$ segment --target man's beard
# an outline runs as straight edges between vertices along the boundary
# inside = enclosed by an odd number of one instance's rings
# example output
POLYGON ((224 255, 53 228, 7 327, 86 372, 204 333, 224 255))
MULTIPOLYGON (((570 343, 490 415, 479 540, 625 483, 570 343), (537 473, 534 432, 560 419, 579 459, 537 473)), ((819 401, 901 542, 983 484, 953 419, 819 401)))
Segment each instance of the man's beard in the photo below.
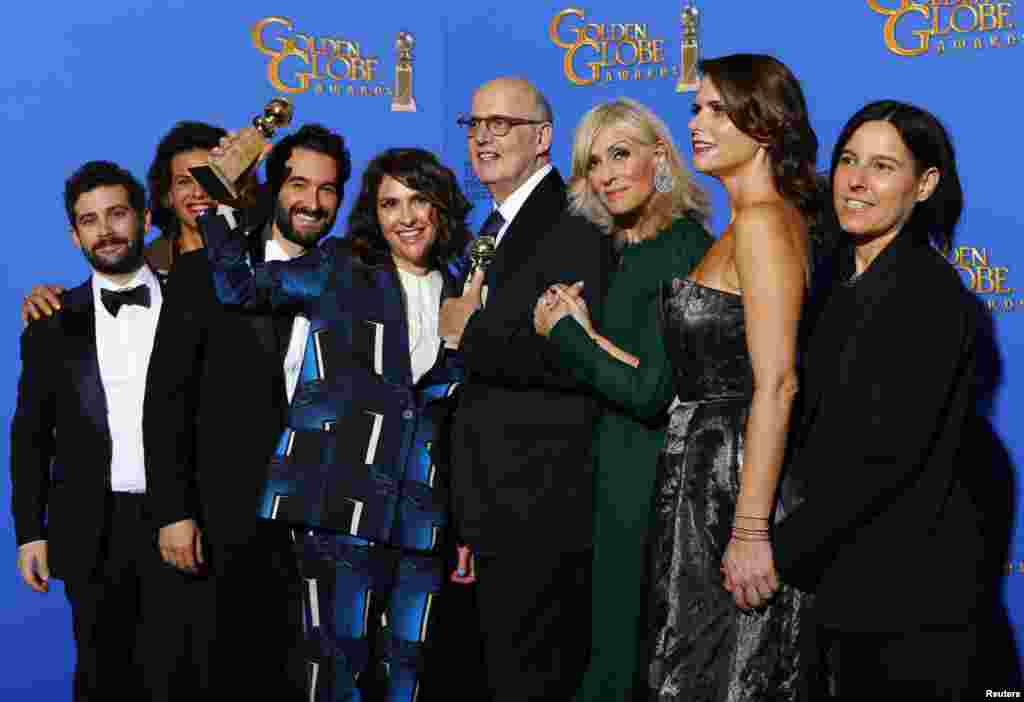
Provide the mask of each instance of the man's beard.
POLYGON ((334 225, 337 214, 337 209, 328 219, 326 210, 319 208, 314 210, 296 205, 292 207, 290 211, 285 209, 279 199, 275 205, 275 223, 284 238, 306 249, 312 248, 326 235, 330 232, 334 225), (323 226, 319 230, 309 233, 298 232, 292 225, 292 216, 301 213, 323 220, 323 226))
POLYGON ((108 237, 100 241, 90 250, 82 249, 83 255, 92 268, 97 272, 109 275, 116 275, 132 273, 139 269, 143 263, 144 253, 143 236, 138 236, 133 240, 129 240, 118 237, 108 237), (104 258, 93 250, 112 241, 121 244, 129 244, 124 253, 115 258, 104 258))

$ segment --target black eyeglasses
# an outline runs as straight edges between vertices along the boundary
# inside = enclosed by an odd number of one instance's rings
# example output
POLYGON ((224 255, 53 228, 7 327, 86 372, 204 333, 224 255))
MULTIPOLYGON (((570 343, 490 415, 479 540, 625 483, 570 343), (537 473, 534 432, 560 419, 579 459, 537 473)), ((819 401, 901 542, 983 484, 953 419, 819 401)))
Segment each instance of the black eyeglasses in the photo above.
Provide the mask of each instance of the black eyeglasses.
POLYGON ((456 123, 467 130, 468 136, 472 137, 476 135, 481 126, 486 126, 487 131, 492 135, 500 137, 507 135, 512 127, 530 124, 546 124, 550 120, 534 120, 501 115, 494 115, 486 117, 475 117, 468 115, 460 115, 456 123))

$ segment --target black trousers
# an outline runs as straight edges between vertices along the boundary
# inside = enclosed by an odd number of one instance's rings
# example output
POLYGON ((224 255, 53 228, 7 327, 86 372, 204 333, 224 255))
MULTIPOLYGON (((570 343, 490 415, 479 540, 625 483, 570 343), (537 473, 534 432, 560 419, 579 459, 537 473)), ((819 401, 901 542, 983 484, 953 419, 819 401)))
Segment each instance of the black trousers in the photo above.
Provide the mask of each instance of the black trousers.
POLYGON ((477 595, 488 685, 493 702, 566 702, 572 698, 580 685, 589 660, 591 635, 591 552, 563 553, 547 553, 538 550, 478 559, 477 595))
POLYGON ((155 533, 145 509, 145 496, 122 493, 108 493, 108 513, 99 560, 91 576, 65 581, 65 591, 71 607, 76 653, 73 699, 77 702, 118 699, 161 700, 192 699, 209 685, 210 636, 203 615, 209 608, 213 592, 205 579, 184 574, 163 563, 155 543, 155 533))
POLYGON ((984 680, 978 681, 980 644, 979 627, 971 626, 958 629, 920 631, 894 633, 851 633, 824 629, 820 631, 820 642, 828 652, 827 659, 834 676, 838 699, 864 701, 883 696, 912 700, 963 700, 984 699, 984 680))
POLYGON ((304 699, 306 671, 303 644, 302 586, 289 530, 278 523, 261 522, 255 526, 247 543, 214 548, 212 555, 213 610, 210 615, 213 643, 212 654, 212 683, 215 694, 211 699, 270 699, 285 702, 304 699))

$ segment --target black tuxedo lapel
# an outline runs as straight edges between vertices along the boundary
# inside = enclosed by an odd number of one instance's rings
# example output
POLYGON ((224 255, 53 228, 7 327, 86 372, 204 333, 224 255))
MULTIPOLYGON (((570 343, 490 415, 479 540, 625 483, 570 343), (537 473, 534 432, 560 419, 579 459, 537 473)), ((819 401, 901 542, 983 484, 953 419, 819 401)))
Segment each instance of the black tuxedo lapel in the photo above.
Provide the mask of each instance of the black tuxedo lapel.
POLYGON ((489 303, 502 285, 502 281, 521 267, 524 262, 530 259, 536 249, 536 241, 550 229, 552 223, 558 221, 559 216, 566 206, 565 185, 556 169, 552 169, 540 182, 527 199, 507 229, 497 250, 491 266, 494 283, 496 290, 488 292, 489 303))
POLYGON ((402 312, 398 318, 397 344, 400 352, 395 356, 395 360, 399 365, 405 383, 411 383, 412 375, 412 370, 409 345, 409 334, 408 319, 409 315, 408 302, 397 269, 392 262, 389 260, 378 269, 376 279, 385 297, 391 297, 392 301, 402 312))
POLYGON ((95 305, 91 280, 67 292, 63 320, 69 377, 78 386, 84 410, 91 419, 98 433, 109 437, 108 411, 106 398, 99 367, 96 334, 95 305))
MULTIPOLYGON (((252 327, 265 353, 276 358, 277 367, 283 369, 283 364, 289 347, 294 320, 294 314, 281 312, 251 313, 240 311, 240 313, 252 327)), ((265 226, 258 226, 246 234, 249 258, 253 263, 260 264, 265 263, 265 250, 266 242, 264 234, 265 226)), ((282 391, 287 392, 283 386, 282 391)))

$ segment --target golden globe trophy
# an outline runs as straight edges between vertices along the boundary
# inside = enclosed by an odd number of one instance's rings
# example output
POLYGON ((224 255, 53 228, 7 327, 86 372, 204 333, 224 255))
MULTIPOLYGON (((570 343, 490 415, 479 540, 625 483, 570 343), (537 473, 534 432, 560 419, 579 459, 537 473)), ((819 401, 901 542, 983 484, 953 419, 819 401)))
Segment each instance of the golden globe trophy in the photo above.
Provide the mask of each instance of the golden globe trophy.
POLYGON ((395 72, 395 81, 391 106, 391 111, 402 112, 417 112, 416 102, 412 94, 413 80, 413 61, 412 50, 415 45, 415 40, 412 34, 402 30, 397 36, 395 46, 397 57, 395 72))
POLYGON ((676 93, 682 93, 696 91, 699 85, 698 65, 700 58, 699 31, 699 11, 691 0, 684 7, 681 14, 682 33, 681 48, 681 54, 682 62, 680 79, 676 87, 676 93))
MULTIPOLYGON (((477 237, 470 243, 469 256, 471 267, 465 282, 465 288, 469 286, 472 278, 477 270, 483 271, 485 274, 496 253, 496 240, 494 236, 485 235, 477 237)), ((481 290, 481 302, 486 305, 488 286, 484 285, 481 290)))
POLYGON ((258 159, 267 143, 277 129, 288 126, 292 121, 294 110, 290 101, 283 97, 276 97, 265 106, 263 115, 252 119, 253 126, 238 131, 237 140, 218 156, 210 158, 208 165, 188 169, 203 188, 213 199, 226 204, 238 203, 241 194, 238 182, 258 159))
POLYGON ((496 253, 496 237, 484 235, 474 239, 470 246, 469 255, 471 266, 470 276, 478 270, 486 272, 496 253))

